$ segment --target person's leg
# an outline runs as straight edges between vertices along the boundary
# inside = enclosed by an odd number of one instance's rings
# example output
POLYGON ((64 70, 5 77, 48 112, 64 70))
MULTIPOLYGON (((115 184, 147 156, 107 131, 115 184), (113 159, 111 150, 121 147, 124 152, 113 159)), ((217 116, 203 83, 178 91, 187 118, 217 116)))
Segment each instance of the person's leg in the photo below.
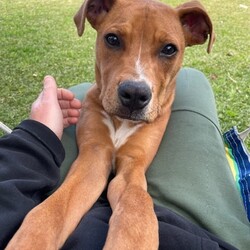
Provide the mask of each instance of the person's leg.
POLYGON ((77 227, 67 240, 61 250, 81 250, 85 249, 96 250, 103 249, 106 239, 108 231, 109 225, 109 221, 112 211, 109 205, 107 199, 105 203, 101 203, 97 202, 88 213, 84 216, 80 222, 77 227))
POLYGON ((149 192, 153 198, 155 203, 171 209, 196 223, 230 243, 241 249, 247 249, 249 245, 250 228, 242 202, 226 159, 223 141, 220 131, 216 110, 214 98, 209 82, 201 72, 193 69, 182 69, 178 76, 176 96, 172 111, 171 117, 159 150, 147 174, 149 192))
MULTIPOLYGON (((189 219, 211 232, 241 249, 245 249, 249 239, 250 230, 240 196, 237 190, 225 156, 223 141, 220 133, 213 93, 207 80, 201 72, 191 69, 182 69, 178 75, 176 97, 173 107, 173 111, 164 137, 159 150, 147 174, 149 191, 153 198, 155 203, 167 207, 189 219)), ((75 140, 75 128, 73 126, 65 130, 64 135, 62 140, 66 150, 66 158, 61 168, 63 179, 67 171, 77 154, 77 148, 75 140)), ((83 84, 75 86, 71 89, 79 99, 82 99, 90 85, 88 84, 83 84)))
MULTIPOLYGON (((155 212, 157 216, 159 224, 159 250, 171 249, 180 250, 200 249, 201 250, 220 250, 218 249, 236 250, 235 248, 222 241, 215 236, 184 218, 163 207, 155 206, 155 212)), ((61 250, 72 250, 70 249, 79 250, 85 249, 98 250, 103 249, 108 231, 109 227, 109 222, 112 212, 107 199, 102 197, 82 219, 74 231, 67 240, 61 250)))

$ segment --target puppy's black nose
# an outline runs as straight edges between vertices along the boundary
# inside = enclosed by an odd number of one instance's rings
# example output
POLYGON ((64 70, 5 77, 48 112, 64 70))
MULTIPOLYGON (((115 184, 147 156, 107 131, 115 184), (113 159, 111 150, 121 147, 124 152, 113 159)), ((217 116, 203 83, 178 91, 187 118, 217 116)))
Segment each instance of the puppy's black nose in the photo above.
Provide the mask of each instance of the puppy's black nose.
POLYGON ((123 106, 127 107, 131 112, 137 110, 142 109, 150 102, 152 95, 151 91, 148 85, 144 82, 128 81, 123 81, 119 86, 118 91, 118 95, 121 102, 123 106))

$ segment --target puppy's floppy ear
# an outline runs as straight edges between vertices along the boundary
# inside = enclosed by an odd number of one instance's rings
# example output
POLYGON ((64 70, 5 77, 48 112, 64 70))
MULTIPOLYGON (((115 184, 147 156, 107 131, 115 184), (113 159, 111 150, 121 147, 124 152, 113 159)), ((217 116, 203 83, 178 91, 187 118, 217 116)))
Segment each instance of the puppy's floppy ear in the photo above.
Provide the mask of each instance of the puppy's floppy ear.
POLYGON ((108 13, 115 1, 116 0, 85 0, 85 1, 80 8, 74 17, 74 21, 76 25, 79 37, 80 36, 82 36, 85 26, 85 19, 87 18, 93 28, 97 28, 99 23, 101 22, 104 16, 108 13))
POLYGON ((215 41, 215 37, 212 23, 208 14, 202 5, 197 1, 193 1, 182 4, 176 8, 176 9, 183 27, 184 34, 186 42, 186 46, 190 46, 198 44, 202 44, 205 43, 209 36, 209 41, 207 49, 207 52, 210 53, 214 42, 215 41))

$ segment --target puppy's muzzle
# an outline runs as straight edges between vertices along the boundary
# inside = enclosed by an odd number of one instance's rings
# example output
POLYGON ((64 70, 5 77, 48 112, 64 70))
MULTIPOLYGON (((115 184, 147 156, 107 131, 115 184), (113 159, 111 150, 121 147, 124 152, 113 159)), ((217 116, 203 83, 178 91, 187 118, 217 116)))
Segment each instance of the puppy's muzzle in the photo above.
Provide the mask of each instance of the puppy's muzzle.
POLYGON ((139 112, 143 110, 149 103, 152 97, 151 89, 150 88, 145 82, 141 81, 140 82, 136 81, 124 81, 119 85, 118 90, 118 96, 123 110, 127 110, 128 113, 139 112))

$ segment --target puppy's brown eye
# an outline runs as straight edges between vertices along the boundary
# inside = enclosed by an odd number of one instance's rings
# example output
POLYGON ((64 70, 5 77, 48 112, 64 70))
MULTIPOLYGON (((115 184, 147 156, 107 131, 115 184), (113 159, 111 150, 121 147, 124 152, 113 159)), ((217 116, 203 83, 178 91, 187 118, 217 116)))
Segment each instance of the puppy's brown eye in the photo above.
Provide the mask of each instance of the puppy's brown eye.
POLYGON ((117 35, 113 34, 114 33, 110 33, 105 36, 105 40, 108 46, 112 47, 113 48, 119 48, 121 45, 120 40, 117 35))
POLYGON ((178 51, 177 47, 173 44, 169 44, 165 45, 162 49, 160 53, 160 56, 167 57, 169 58, 170 57, 174 56, 178 51))

